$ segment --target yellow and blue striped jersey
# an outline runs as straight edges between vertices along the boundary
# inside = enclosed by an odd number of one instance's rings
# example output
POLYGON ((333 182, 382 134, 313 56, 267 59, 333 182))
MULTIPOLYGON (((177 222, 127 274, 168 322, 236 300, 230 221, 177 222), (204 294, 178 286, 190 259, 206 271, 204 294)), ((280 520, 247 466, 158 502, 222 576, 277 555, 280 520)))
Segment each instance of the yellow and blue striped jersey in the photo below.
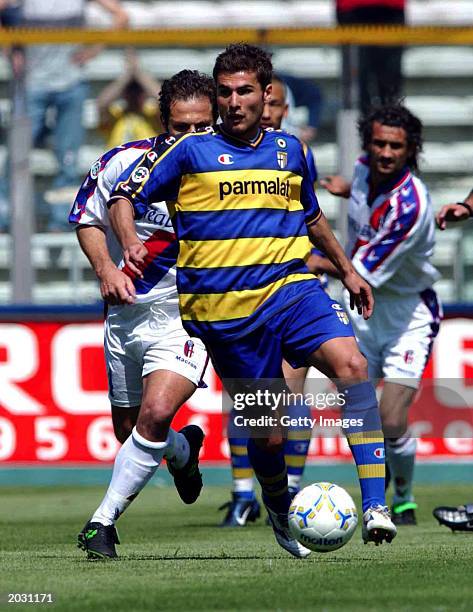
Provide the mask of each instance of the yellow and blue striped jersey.
POLYGON ((236 139, 219 130, 186 134, 175 140, 171 136, 167 150, 151 150, 122 174, 111 196, 111 201, 120 197, 126 198, 133 205, 137 218, 145 213, 148 203, 165 199, 168 203, 179 244, 177 276, 181 315, 184 326, 191 335, 230 340, 247 334, 278 311, 299 299, 306 282, 315 282, 305 265, 310 248, 306 225, 316 223, 321 214, 313 188, 313 173, 309 171, 303 148, 298 138, 281 131, 261 131, 255 141, 250 143, 236 139))

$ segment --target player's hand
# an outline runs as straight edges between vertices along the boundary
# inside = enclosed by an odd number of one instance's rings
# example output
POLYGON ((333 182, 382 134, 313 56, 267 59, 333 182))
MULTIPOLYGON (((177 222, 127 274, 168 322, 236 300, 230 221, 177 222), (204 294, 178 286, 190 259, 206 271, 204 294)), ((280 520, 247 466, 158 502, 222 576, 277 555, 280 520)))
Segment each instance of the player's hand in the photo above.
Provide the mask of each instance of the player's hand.
POLYGON ((346 198, 350 196, 351 184, 347 181, 340 175, 331 175, 320 179, 319 184, 323 187, 333 195, 346 198))
POLYGON ((452 203, 443 206, 436 216, 436 221, 437 225, 440 230, 445 230, 446 228, 447 222, 463 221, 469 218, 469 212, 466 207, 459 204, 452 203))
POLYGON ((351 310, 357 309, 358 313, 363 315, 364 320, 368 319, 372 315, 374 308, 374 299, 371 287, 354 269, 342 277, 342 281, 350 294, 350 306, 351 310))
POLYGON ((100 289, 102 297, 109 305, 125 304, 130 304, 134 303, 136 295, 134 284, 128 276, 114 266, 110 266, 99 276, 100 284, 100 289))
POLYGON ((148 255, 148 249, 140 242, 135 242, 124 249, 124 262, 128 269, 136 276, 143 279, 143 275, 142 271, 145 266, 146 258, 148 255))

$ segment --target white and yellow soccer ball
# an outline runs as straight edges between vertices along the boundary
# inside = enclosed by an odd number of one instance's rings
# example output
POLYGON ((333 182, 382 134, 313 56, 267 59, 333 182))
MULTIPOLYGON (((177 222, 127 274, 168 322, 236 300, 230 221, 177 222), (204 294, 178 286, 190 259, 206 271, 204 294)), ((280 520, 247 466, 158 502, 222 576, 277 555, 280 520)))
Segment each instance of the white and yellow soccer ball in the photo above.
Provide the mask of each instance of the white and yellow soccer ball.
POLYGON ((304 488, 294 497, 288 513, 289 527, 293 537, 306 547, 317 552, 327 552, 335 550, 345 545, 351 538, 356 528, 358 520, 356 507, 350 495, 340 486, 326 482, 318 482, 304 488))

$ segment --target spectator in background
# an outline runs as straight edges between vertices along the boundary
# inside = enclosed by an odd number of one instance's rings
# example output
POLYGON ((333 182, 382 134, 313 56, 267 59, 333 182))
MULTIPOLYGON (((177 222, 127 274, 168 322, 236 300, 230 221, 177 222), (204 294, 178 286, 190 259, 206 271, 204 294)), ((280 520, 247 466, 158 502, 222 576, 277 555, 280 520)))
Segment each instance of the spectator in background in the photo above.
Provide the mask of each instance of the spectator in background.
MULTIPOLYGON (((5 163, 0 163, 0 233, 7 231, 9 223, 9 210, 8 177, 9 173, 5 168, 5 163)), ((0 0, 0 27, 13 27, 18 25, 21 16, 19 0, 0 0)), ((10 49, 3 49, 4 54, 8 57, 13 77, 17 78, 22 65, 22 52, 17 46, 10 49)), ((7 123, 2 116, 0 128, 0 139, 6 141, 7 123)), ((10 86, 10 97, 12 94, 10 86)))
MULTIPOLYGON (((41 142, 47 130, 51 111, 55 114, 53 126, 54 149, 58 163, 58 172, 53 184, 53 189, 45 193, 45 200, 50 206, 47 230, 54 231, 67 228, 67 214, 79 180, 77 158, 83 139, 82 111, 87 92, 87 85, 85 81, 84 65, 100 51, 101 47, 97 46, 82 47, 75 45, 36 45, 26 48, 26 86, 28 110, 31 119, 33 142, 35 146, 41 142)), ((86 0, 22 0, 23 17, 22 24, 27 27, 53 28, 79 27, 84 25, 86 0)), ((128 18, 119 0, 96 0, 113 16, 113 28, 123 28, 128 24, 128 18)))
MULTIPOLYGON (((403 48, 399 46, 377 46, 368 45, 359 47, 358 81, 359 85, 359 107, 362 114, 367 114, 373 106, 384 105, 400 98, 402 91, 402 56, 403 48)), ((404 25, 406 0, 336 0, 336 6, 337 20, 340 25, 404 25)))
POLYGON ((309 79, 301 78, 284 73, 278 72, 278 75, 282 80, 286 86, 286 98, 288 103, 288 107, 293 113, 294 108, 303 107, 307 108, 307 120, 302 124, 296 121, 293 114, 288 119, 287 112, 283 120, 282 127, 287 131, 296 135, 302 140, 308 143, 313 142, 316 137, 320 119, 322 104, 322 95, 319 87, 309 79))
POLYGON ((125 142, 145 139, 163 131, 159 118, 158 97, 160 89, 160 85, 152 76, 141 69, 133 49, 128 49, 126 53, 126 68, 124 74, 106 87, 97 99, 100 127, 107 137, 107 145, 110 149, 125 142))

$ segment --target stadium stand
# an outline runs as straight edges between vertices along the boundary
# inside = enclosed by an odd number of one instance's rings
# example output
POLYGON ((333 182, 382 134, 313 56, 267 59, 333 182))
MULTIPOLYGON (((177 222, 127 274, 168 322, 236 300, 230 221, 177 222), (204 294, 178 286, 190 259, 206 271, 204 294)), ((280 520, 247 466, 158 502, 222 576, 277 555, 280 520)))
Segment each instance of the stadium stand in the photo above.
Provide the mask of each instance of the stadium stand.
MULTIPOLYGON (((424 121, 426 143, 420 166, 424 180, 429 185, 435 209, 450 201, 455 201, 471 189, 473 182, 473 96, 471 90, 473 71, 473 47, 412 47, 405 50, 403 68, 406 80, 406 105, 424 121)), ((335 22, 331 0, 275 1, 213 2, 196 0, 176 3, 167 2, 124 2, 133 28, 172 27, 243 27, 334 26, 335 22)), ((34 238, 33 250, 38 282, 33 299, 41 304, 53 301, 76 302, 91 301, 97 296, 94 281, 72 235, 37 234, 34 238)), ((321 176, 337 171, 337 154, 335 142, 335 116, 340 103, 340 51, 334 47, 274 48, 274 63, 277 69, 302 77, 316 79, 323 90, 327 105, 314 151, 321 176)), ((437 289, 445 302, 473 299, 473 248, 473 228, 467 224, 437 235, 438 244, 434 260, 444 276, 437 289)), ((83 175, 106 146, 97 130, 96 94, 108 83, 120 74, 124 64, 123 51, 111 47, 91 61, 87 68, 91 90, 82 119, 87 130, 87 142, 81 149, 79 157, 80 171, 83 175)), ((191 67, 210 73, 216 49, 146 48, 138 50, 141 65, 158 79, 166 78, 181 69, 191 67)), ((473 4, 468 0, 453 0, 448 3, 432 0, 412 0, 408 5, 408 22, 412 25, 473 25, 473 4)), ((45 190, 56 170, 55 156, 47 149, 38 149, 33 152, 32 163, 36 189, 45 190)), ((9 67, 4 57, 0 57, 0 123, 8 126, 10 110, 8 95, 9 67)), ((9 296, 8 275, 9 236, 0 235, 0 303, 7 301, 9 296)), ((96 27, 107 27, 108 17, 91 2, 87 20, 96 27)), ((337 202, 322 192, 320 196, 322 206, 331 220, 337 217, 337 202)), ((6 145, 0 142, 0 165, 6 159, 6 145)))

